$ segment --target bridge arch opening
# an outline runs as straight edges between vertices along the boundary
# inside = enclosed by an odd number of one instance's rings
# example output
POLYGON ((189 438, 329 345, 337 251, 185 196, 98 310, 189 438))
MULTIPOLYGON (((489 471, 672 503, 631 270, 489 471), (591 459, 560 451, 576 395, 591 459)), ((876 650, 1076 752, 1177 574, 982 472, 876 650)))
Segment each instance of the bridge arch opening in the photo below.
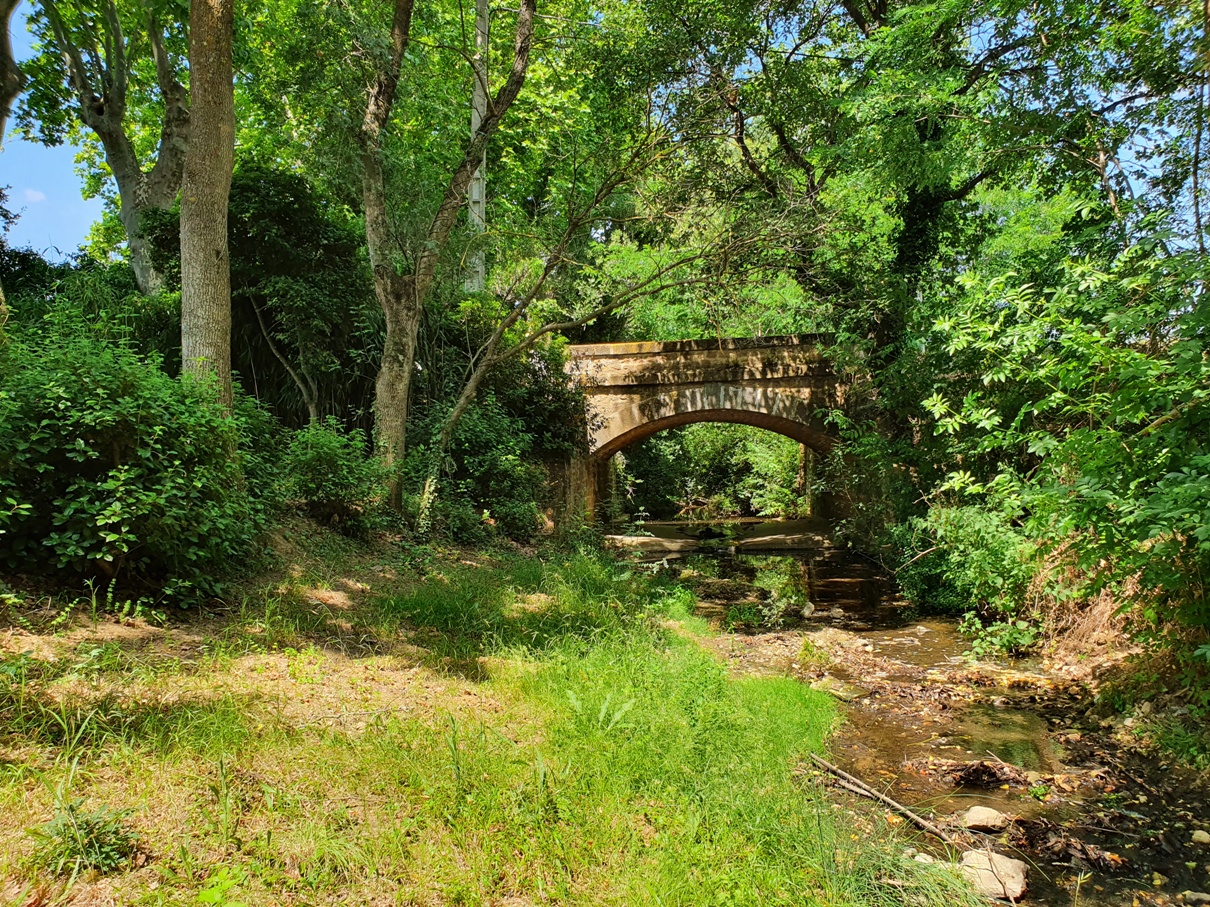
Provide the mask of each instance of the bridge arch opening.
POLYGON ((665 429, 700 422, 722 422, 746 424, 772 431, 794 439, 821 454, 826 454, 835 443, 809 399, 773 388, 736 384, 710 383, 648 396, 611 408, 591 430, 593 460, 606 461, 616 452, 635 442, 665 429))
POLYGON ((705 422, 741 424, 763 429, 788 437, 806 446, 818 454, 826 455, 834 444, 834 439, 815 426, 758 411, 727 409, 706 409, 671 414, 640 423, 603 443, 593 454, 593 460, 603 463, 633 444, 666 430, 686 425, 705 422))
POLYGON ((700 518, 700 509, 723 506, 725 515, 773 520, 835 517, 830 495, 819 491, 815 482, 823 460, 836 441, 810 425, 743 410, 707 410, 677 414, 645 423, 596 451, 589 462, 594 516, 607 525, 620 525, 637 513, 656 521, 700 518), (695 425, 740 426, 744 431, 701 435, 681 435, 675 430, 695 425), (668 431, 679 436, 653 448, 644 448, 644 443, 668 431))

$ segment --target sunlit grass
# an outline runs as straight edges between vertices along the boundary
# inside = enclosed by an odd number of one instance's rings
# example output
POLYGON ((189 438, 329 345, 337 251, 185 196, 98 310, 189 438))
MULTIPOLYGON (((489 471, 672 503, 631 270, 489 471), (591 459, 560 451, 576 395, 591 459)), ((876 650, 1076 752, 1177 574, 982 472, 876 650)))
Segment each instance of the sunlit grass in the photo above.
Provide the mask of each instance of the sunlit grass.
POLYGON ((203 659, 177 671, 156 654, 80 645, 61 663, 9 657, 0 685, 0 744, 15 757, 0 764, 0 871, 32 884, 57 885, 24 829, 47 820, 53 807, 45 790, 72 774, 62 796, 80 800, 82 809, 134 809, 129 820, 153 860, 146 868, 120 870, 109 881, 127 904, 194 904, 203 889, 245 903, 586 904, 866 904, 974 903, 948 871, 905 860, 891 831, 869 818, 839 810, 792 770, 805 753, 821 750, 835 719, 833 701, 788 679, 735 679, 692 638, 691 597, 684 589, 604 558, 568 555, 556 561, 498 560, 491 566, 447 564, 411 587, 335 616, 288 588, 251 603, 202 643, 203 659))

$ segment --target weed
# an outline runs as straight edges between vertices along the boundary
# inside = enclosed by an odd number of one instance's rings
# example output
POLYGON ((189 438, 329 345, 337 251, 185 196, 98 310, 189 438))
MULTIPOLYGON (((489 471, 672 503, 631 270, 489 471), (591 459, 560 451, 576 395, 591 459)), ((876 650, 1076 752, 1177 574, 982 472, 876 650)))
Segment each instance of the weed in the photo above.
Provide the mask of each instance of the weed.
POLYGON ((76 762, 56 788, 46 785, 53 798, 55 809, 52 819, 28 831, 38 842, 33 858, 35 864, 56 875, 70 874, 72 882, 84 869, 92 869, 104 874, 113 872, 128 864, 137 851, 138 837, 126 824, 133 811, 128 809, 117 810, 103 806, 93 810, 85 810, 83 798, 68 798, 68 792, 76 773, 76 762))
POLYGON ((819 647, 808 638, 804 637, 798 656, 799 663, 806 665, 825 665, 831 663, 831 658, 826 651, 819 647))
POLYGON ((300 652, 290 648, 285 649, 284 653, 288 658, 288 674, 296 682, 302 684, 315 684, 320 683, 323 677, 324 654, 314 646, 309 646, 300 652))
POLYGON ((215 802, 213 807, 202 806, 203 813, 212 834, 222 849, 240 845, 237 835, 242 818, 242 810, 238 794, 234 789, 226 758, 221 755, 218 761, 216 781, 209 788, 215 802))
POLYGON ((232 890, 245 883, 247 879, 246 873, 240 870, 222 866, 213 871, 206 880, 206 884, 198 894, 195 903, 217 907, 248 907, 244 902, 231 899, 229 896, 232 890))

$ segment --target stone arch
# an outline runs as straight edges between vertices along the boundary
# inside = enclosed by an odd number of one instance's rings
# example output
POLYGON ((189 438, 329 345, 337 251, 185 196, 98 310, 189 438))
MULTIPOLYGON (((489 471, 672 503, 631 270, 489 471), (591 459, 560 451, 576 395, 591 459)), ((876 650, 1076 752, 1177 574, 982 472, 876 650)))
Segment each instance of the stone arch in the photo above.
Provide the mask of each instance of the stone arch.
POLYGON ((814 412, 824 401, 812 402, 809 395, 782 393, 775 389, 734 384, 713 383, 679 388, 647 397, 605 413, 598 413, 598 423, 592 427, 592 459, 601 464, 625 447, 655 433, 677 426, 706 421, 747 424, 779 433, 802 443, 819 453, 826 454, 835 442, 814 412))

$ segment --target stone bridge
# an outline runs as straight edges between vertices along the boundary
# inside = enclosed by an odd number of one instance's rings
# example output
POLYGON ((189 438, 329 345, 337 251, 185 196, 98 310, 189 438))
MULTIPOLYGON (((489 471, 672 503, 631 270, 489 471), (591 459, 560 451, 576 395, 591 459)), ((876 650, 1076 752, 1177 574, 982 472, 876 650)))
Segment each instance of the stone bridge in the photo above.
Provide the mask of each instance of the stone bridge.
POLYGON ((587 394, 588 458, 570 466, 568 503, 586 507, 591 514, 608 488, 608 463, 614 454, 633 443, 667 428, 703 421, 742 423, 774 431, 794 439, 819 453, 827 453, 833 442, 817 412, 844 404, 844 391, 820 350, 820 338, 810 334, 764 338, 575 345, 569 348, 568 373, 583 386, 587 394))

